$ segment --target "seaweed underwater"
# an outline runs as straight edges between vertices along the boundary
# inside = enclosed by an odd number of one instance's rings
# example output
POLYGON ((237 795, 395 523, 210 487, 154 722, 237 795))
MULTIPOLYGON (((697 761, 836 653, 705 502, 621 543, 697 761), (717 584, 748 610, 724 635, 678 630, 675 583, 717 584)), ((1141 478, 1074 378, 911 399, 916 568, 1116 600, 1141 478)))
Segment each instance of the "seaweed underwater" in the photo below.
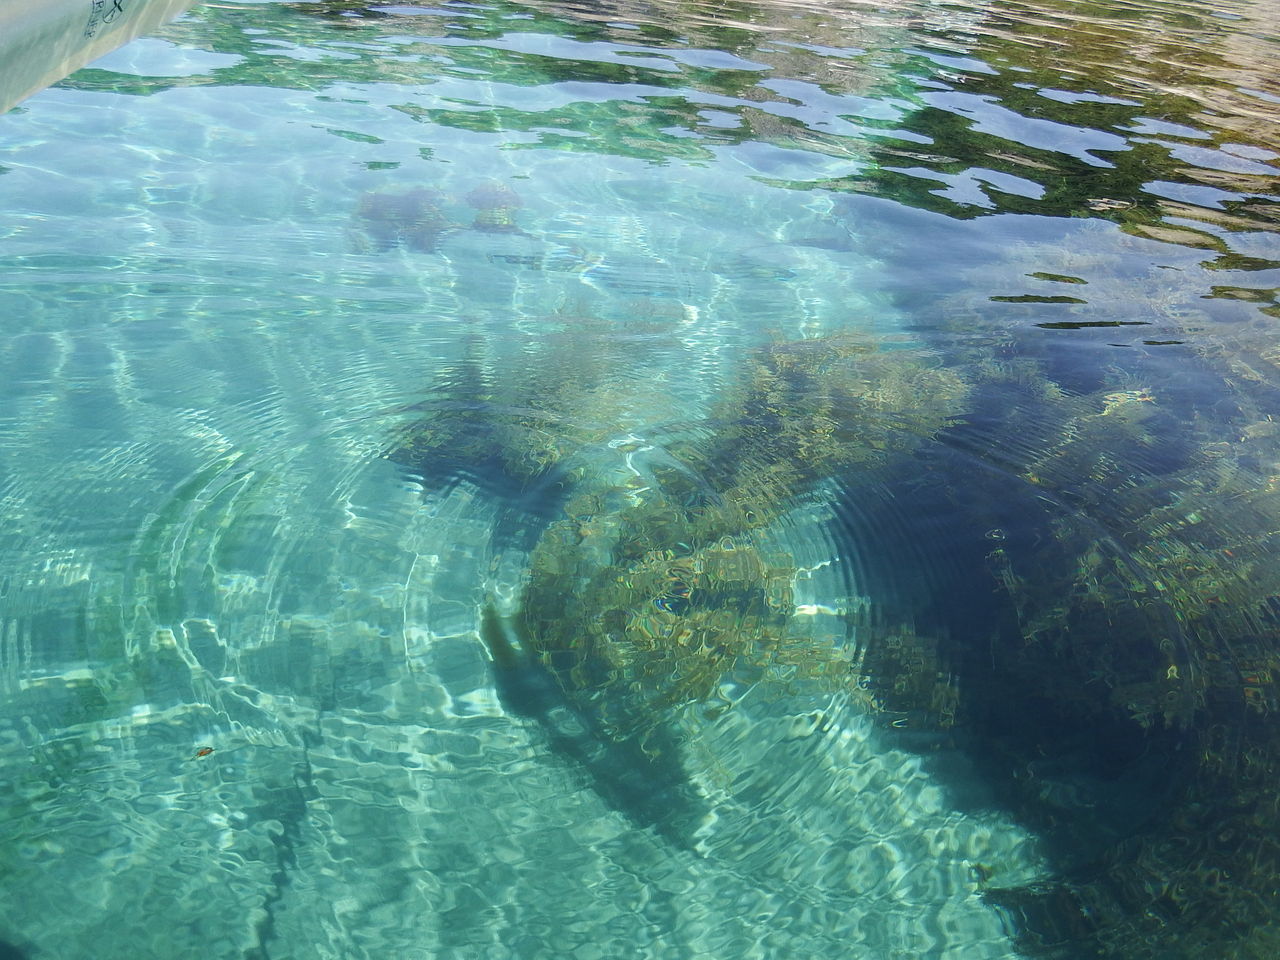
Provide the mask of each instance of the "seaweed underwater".
MULTIPOLYGON (((1126 359, 1122 376, 1065 366, 1032 331, 998 326, 985 306, 956 299, 945 305, 953 325, 1002 343, 999 355, 955 356, 971 385, 968 410, 939 434, 917 463, 934 510, 963 528, 948 539, 960 546, 931 609, 919 611, 920 631, 870 646, 862 666, 879 706, 911 727, 957 743, 975 760, 1005 806, 1042 838, 1054 867, 1053 879, 1024 886, 986 877, 986 897, 1004 911, 1026 956, 1144 958, 1273 956, 1277 818, 1271 784, 1280 759, 1280 729, 1276 729, 1279 569, 1275 553, 1280 504, 1276 480, 1276 357, 1243 326, 1235 337, 1196 338, 1205 316, 1185 306, 1200 294, 1193 281, 1179 288, 1157 274, 1149 291, 1128 275, 1116 298, 1168 309, 1162 326, 1191 349, 1177 358, 1178 377, 1170 377, 1167 353, 1151 348, 1126 359)), ((1105 286, 1110 265, 1071 269, 1105 286)), ((1023 276, 1038 251, 1011 263, 1023 276)), ((912 479, 901 475, 894 488, 909 493, 912 479)), ((1094 302, 1111 302, 1096 288, 1094 302)))
MULTIPOLYGON (((685 848, 691 847, 713 801, 684 774, 678 716, 686 709, 728 709, 719 687, 729 677, 807 682, 846 687, 850 666, 849 631, 817 641, 802 627, 792 589, 800 562, 767 535, 794 506, 841 472, 873 473, 930 439, 958 409, 966 388, 956 375, 912 351, 880 352, 864 337, 835 337, 767 344, 743 361, 741 379, 718 399, 706 421, 665 426, 641 440, 599 414, 608 377, 591 378, 554 343, 537 379, 498 381, 469 360, 465 376, 450 375, 453 391, 429 405, 430 416, 409 426, 388 456, 435 490, 475 476, 513 505, 502 526, 520 527, 519 504, 552 485, 558 492, 523 535, 530 549, 518 599, 509 611, 491 596, 480 631, 493 663, 496 689, 510 713, 538 721, 552 749, 585 770, 594 789, 635 823, 653 827, 685 848), (566 403, 597 412, 589 425, 568 415, 566 403), (601 469, 601 448, 627 464, 628 470, 601 469)), ((500 550, 514 542, 510 530, 494 532, 500 550)))
MULTIPOLYGON (((1004 910, 1025 954, 1050 957, 1266 956, 1271 947, 1271 847, 1277 823, 1267 777, 1280 763, 1276 689, 1280 583, 1272 532, 1280 528, 1280 488, 1268 471, 1276 436, 1270 376, 1241 376, 1275 363, 1246 349, 1201 355, 1196 376, 1220 389, 1219 397, 1161 385, 1158 359, 1131 365, 1128 388, 1074 381, 1031 348, 1010 348, 1006 362, 955 352, 946 366, 926 349, 884 349, 861 337, 830 336, 767 343, 745 356, 704 419, 656 428, 642 442, 604 414, 589 422, 569 412, 610 394, 608 377, 587 375, 582 359, 535 365, 541 374, 518 382, 488 376, 479 360, 467 378, 451 377, 426 417, 408 426, 388 457, 436 489, 472 471, 517 504, 522 491, 540 491, 535 522, 525 522, 526 565, 515 604, 490 601, 481 629, 508 712, 538 722, 552 750, 584 770, 591 787, 632 821, 697 851, 717 790, 686 775, 682 712, 732 710, 721 688, 727 678, 850 693, 868 706, 892 741, 941 757, 958 747, 982 770, 1000 804, 1042 835, 1055 865, 1055 879, 1025 886, 979 869, 987 899, 1004 910), (872 621, 848 611, 840 635, 815 636, 801 626, 793 590, 800 562, 773 533, 797 503, 816 497, 829 502, 840 537, 891 566, 914 562, 908 543, 944 533, 955 553, 899 611, 872 621), (610 473, 596 454, 606 448, 644 469, 610 473), (1144 472, 1112 455, 1137 450, 1144 472)), ((871 571, 859 571, 864 589, 893 591, 871 571)), ((982 323, 958 310, 956 323, 982 323)))

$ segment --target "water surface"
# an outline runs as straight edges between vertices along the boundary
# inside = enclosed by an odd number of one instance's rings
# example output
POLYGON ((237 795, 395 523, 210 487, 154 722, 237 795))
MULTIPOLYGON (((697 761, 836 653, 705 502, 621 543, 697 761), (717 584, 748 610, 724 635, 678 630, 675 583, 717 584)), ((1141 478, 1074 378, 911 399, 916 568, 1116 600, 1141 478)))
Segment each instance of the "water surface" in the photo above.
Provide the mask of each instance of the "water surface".
POLYGON ((1268 2, 1032 3, 205 4, 0 117, 0 503, 1 938, 32 957, 1064 957, 1263 957, 1274 953, 1280 628, 1280 381, 1277 21, 1268 2))

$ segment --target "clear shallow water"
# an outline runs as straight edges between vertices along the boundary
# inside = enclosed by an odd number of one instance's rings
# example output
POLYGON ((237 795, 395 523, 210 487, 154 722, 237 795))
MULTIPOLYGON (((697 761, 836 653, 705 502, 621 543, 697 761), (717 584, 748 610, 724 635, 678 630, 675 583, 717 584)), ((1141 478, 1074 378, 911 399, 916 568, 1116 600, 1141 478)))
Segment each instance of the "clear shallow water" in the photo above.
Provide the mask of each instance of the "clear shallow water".
POLYGON ((1276 29, 1267 4, 1013 5, 617 7, 240 3, 208 6, 45 92, 2 119, 0 459, 4 815, 3 938, 37 956, 762 957, 1271 956, 1279 467, 1276 406, 1276 29))

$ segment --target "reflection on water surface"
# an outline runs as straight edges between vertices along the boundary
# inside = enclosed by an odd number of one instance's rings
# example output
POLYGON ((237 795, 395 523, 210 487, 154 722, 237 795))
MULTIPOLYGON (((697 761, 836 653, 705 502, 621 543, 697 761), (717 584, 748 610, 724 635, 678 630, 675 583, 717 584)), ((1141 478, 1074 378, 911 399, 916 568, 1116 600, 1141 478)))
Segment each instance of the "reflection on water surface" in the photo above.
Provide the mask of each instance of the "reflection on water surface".
POLYGON ((1264 2, 1035 3, 403 4, 236 2, 206 5, 0 117, 3 260, 0 433, 0 658, 5 945, 25 955, 472 956, 1262 957, 1274 954, 1280 482, 1277 195, 1277 28, 1264 2))

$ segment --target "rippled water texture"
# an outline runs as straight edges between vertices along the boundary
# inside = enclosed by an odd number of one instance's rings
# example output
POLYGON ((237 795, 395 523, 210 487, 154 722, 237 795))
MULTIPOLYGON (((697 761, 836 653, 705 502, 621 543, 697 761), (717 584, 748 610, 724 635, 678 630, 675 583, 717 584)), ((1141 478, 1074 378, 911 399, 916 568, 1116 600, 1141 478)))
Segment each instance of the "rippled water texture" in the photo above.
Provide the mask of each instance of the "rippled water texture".
POLYGON ((1271 1, 889 3, 211 3, 0 116, 0 954, 26 957, 463 958, 1273 958, 1280 878, 1280 195, 1280 15, 1271 1))

